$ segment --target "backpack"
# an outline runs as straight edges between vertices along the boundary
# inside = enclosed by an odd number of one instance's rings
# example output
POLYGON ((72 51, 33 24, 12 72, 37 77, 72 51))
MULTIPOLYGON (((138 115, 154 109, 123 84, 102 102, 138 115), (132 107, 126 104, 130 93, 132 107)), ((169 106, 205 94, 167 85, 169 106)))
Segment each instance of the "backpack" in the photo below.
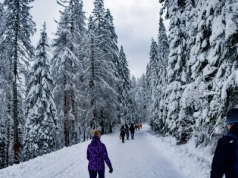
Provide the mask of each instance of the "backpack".
POLYGON ((231 137, 235 139, 236 139, 236 162, 233 167, 233 169, 235 172, 236 177, 238 177, 238 137, 232 134, 226 134, 225 136, 231 137))

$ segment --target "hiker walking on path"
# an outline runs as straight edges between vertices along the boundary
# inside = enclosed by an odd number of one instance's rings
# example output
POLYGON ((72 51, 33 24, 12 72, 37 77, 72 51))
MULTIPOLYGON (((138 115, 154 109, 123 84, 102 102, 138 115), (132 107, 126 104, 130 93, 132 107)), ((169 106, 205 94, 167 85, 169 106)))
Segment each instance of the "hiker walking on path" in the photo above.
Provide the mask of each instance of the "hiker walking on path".
POLYGON ((131 134, 131 138, 134 139, 134 136, 135 128, 133 124, 131 124, 130 129, 131 134))
POLYGON ((126 124, 125 128, 126 127, 125 129, 127 140, 129 140, 129 126, 126 124))
POLYGON ((125 130, 123 125, 120 130, 120 136, 122 139, 122 143, 125 143, 125 139, 124 141, 126 131, 125 130))
POLYGON ((238 109, 232 109, 228 111, 226 119, 226 123, 228 130, 228 134, 219 139, 218 142, 214 155, 211 167, 211 178, 222 178, 224 174, 226 178, 237 178, 238 176, 238 147, 238 143, 237 145, 238 139, 238 109))
POLYGON ((96 178, 98 173, 99 177, 100 178, 104 178, 105 176, 105 165, 104 161, 105 161, 110 170, 109 171, 111 174, 113 171, 112 165, 108 156, 107 150, 106 147, 100 140, 101 135, 100 134, 98 130, 94 130, 93 133, 92 141, 91 142, 88 146, 87 151, 87 158, 89 162, 88 165, 88 167, 90 178, 96 178))

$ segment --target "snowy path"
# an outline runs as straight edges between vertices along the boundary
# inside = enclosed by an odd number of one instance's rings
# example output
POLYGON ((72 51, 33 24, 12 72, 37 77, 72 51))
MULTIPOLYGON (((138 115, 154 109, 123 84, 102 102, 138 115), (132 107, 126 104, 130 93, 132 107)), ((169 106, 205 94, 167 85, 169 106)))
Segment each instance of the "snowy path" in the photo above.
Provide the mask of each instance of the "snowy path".
POLYGON ((126 140, 125 143, 118 142, 119 138, 118 139, 118 135, 115 140, 113 140, 114 143, 108 147, 109 155, 113 155, 112 159, 112 163, 115 170, 112 176, 108 175, 107 177, 118 178, 178 178, 182 178, 172 165, 170 165, 169 161, 164 158, 163 155, 158 152, 153 145, 148 142, 145 136, 145 132, 148 130, 148 126, 139 131, 136 131, 134 140, 126 140))
MULTIPOLYGON (((168 160, 147 140, 149 126, 144 126, 142 130, 135 133, 135 140, 126 140, 126 142, 122 144, 119 138, 119 132, 109 135, 103 135, 101 139, 104 144, 106 145, 114 170, 112 174, 108 173, 108 168, 106 168, 106 177, 109 178, 182 178, 184 177, 177 171, 175 167, 171 165, 169 160, 168 160)), ((21 164, 12 166, 2 170, 0 170, 0 177, 3 178, 88 178, 86 154, 87 145, 91 141, 87 141, 71 147, 69 147, 61 150, 29 161, 21 164)))

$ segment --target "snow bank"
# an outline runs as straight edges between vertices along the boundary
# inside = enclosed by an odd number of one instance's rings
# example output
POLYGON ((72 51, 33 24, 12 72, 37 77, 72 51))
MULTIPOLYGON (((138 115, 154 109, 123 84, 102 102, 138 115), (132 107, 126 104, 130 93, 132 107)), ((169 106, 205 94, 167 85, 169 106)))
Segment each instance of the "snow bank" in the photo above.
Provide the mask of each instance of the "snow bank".
POLYGON ((184 175, 185 175, 185 178, 209 178, 210 174, 210 168, 213 156, 210 151, 210 147, 202 148, 195 148, 194 141, 194 140, 189 141, 189 143, 182 145, 176 145, 176 140, 172 137, 161 137, 157 135, 152 131, 148 131, 150 132, 147 132, 147 137, 148 141, 154 145, 158 151, 162 153, 166 158, 170 160, 173 165, 184 175), (151 134, 155 134, 152 137, 151 134))

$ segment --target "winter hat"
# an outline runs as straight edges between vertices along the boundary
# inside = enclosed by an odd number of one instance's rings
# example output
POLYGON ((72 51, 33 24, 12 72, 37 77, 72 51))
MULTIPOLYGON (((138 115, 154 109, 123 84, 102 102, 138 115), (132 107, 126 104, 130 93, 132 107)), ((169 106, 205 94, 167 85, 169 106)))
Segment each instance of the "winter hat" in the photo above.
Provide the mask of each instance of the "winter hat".
POLYGON ((96 129, 94 130, 93 131, 93 135, 95 136, 99 135, 99 131, 96 129))
POLYGON ((238 123, 238 108, 233 108, 235 109, 230 109, 227 113, 226 121, 226 125, 238 123))

